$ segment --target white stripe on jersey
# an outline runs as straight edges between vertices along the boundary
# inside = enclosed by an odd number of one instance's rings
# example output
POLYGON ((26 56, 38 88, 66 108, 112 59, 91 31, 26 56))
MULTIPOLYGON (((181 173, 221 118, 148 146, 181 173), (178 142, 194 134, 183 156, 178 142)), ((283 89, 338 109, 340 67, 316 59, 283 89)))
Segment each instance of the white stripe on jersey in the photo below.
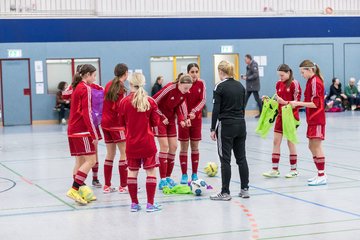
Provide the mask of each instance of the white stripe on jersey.
POLYGON ((218 86, 219 85, 224 82, 228 80, 229 79, 226 79, 221 81, 215 85, 214 91, 216 91, 216 90, 218 86))

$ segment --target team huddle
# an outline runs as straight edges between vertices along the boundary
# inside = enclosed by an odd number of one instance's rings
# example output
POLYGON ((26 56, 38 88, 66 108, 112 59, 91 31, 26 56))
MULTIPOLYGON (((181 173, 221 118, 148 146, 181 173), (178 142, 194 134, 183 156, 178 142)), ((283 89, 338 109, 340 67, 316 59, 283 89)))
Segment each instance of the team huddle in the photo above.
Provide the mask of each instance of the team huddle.
MULTIPOLYGON (((147 213, 160 210, 161 206, 154 202, 156 189, 171 188, 178 184, 172 177, 175 162, 178 140, 180 145, 181 185, 198 180, 199 150, 202 126, 202 110, 206 101, 205 82, 199 78, 199 67, 195 62, 187 65, 187 73, 179 75, 176 81, 169 83, 152 97, 148 96, 145 90, 145 77, 140 73, 133 73, 129 80, 130 89, 126 89, 124 83, 128 78, 128 67, 124 64, 116 64, 114 71, 115 78, 107 83, 104 89, 95 83, 96 75, 96 68, 89 64, 79 65, 71 85, 63 93, 63 98, 71 100, 70 116, 68 122, 68 138, 71 155, 76 159, 73 171, 73 183, 66 195, 83 206, 96 199, 96 195, 83 195, 87 187, 84 183, 90 171, 93 170, 92 186, 101 188, 105 194, 113 192, 128 193, 131 199, 131 212, 138 212, 141 208, 137 195, 138 191, 138 173, 141 166, 146 172, 147 213), (98 141, 102 139, 101 128, 106 146, 106 155, 104 163, 104 186, 100 182, 97 175, 99 167, 97 152, 98 141), (117 188, 112 185, 112 170, 117 149, 121 152, 118 167, 121 185, 117 188), (192 167, 191 177, 188 176, 188 149, 190 145, 192 167), (161 180, 157 182, 156 171, 158 166, 161 180), (159 147, 159 151, 154 143, 157 136, 159 147)), ((218 68, 221 81, 214 89, 214 106, 211 133, 211 138, 218 141, 218 151, 220 160, 223 185, 222 193, 209 197, 213 200, 230 200, 229 182, 231 151, 232 146, 226 144, 220 133, 225 133, 226 125, 231 123, 233 128, 239 123, 240 148, 237 150, 242 154, 236 154, 234 147, 235 157, 240 156, 237 162, 242 183, 239 197, 248 198, 248 169, 245 154, 245 146, 246 130, 244 117, 245 105, 245 90, 238 81, 234 80, 233 68, 228 71, 230 63, 222 61, 218 68), (227 85, 234 86, 232 93, 237 104, 232 104, 220 92, 225 93, 227 85), (240 109, 223 108, 224 102, 240 109), (230 155, 225 157, 222 153, 230 149, 230 155), (239 92, 234 91, 238 86, 239 92), (238 93, 242 97, 235 97, 238 93)), ((316 64, 305 60, 300 66, 302 74, 308 80, 305 92, 305 102, 300 102, 301 89, 297 81, 292 79, 292 71, 285 63, 278 68, 280 79, 276 86, 279 106, 290 104, 295 118, 299 119, 298 108, 305 106, 308 126, 309 147, 313 155, 319 175, 309 180, 309 185, 317 185, 326 184, 326 176, 324 172, 324 155, 321 144, 325 134, 325 121, 323 97, 323 83, 316 64)), ((274 133, 274 145, 272 158, 273 169, 263 176, 272 177, 279 177, 278 165, 280 157, 280 145, 282 137, 281 114, 276 121, 274 133)), ((296 169, 296 149, 294 144, 289 144, 291 169, 287 177, 295 177, 299 174, 296 169)))
POLYGON ((161 179, 158 186, 161 191, 164 187, 172 187, 177 184, 171 177, 172 171, 174 167, 178 136, 181 143, 182 184, 188 182, 187 170, 188 146, 191 145, 192 180, 197 180, 197 170, 199 158, 198 144, 201 139, 201 115, 205 100, 206 91, 204 82, 199 77, 199 66, 195 63, 188 66, 188 74, 181 75, 175 82, 167 84, 152 98, 148 96, 144 89, 145 79, 141 73, 133 73, 130 79, 130 90, 126 89, 124 83, 128 78, 128 67, 124 64, 115 65, 114 79, 107 84, 104 90, 101 114, 96 113, 98 106, 94 104, 101 95, 95 95, 95 91, 103 88, 94 83, 96 78, 96 68, 89 64, 79 65, 71 86, 62 93, 64 98, 71 98, 71 106, 68 124, 68 137, 71 155, 76 158, 73 174, 74 179, 72 188, 67 192, 67 196, 84 205, 96 199, 94 195, 89 199, 85 199, 80 193, 89 172, 92 168, 94 174, 92 183, 94 187, 103 187, 103 193, 109 193, 117 191, 121 193, 129 193, 131 200, 131 211, 139 211, 140 207, 137 196, 138 188, 137 179, 138 171, 142 167, 147 171, 146 184, 147 200, 146 211, 151 212, 160 210, 159 205, 153 202, 157 186, 156 167, 159 167, 161 179), (97 153, 97 142, 102 139, 100 131, 100 125, 103 133, 107 151, 104 166, 105 185, 101 185, 97 177, 98 166, 97 153), (118 189, 112 186, 111 181, 113 164, 117 147, 120 152, 119 168, 120 184, 118 189), (155 135, 158 139, 160 148, 158 153, 155 142, 155 135), (102 120, 98 122, 99 114, 102 120))

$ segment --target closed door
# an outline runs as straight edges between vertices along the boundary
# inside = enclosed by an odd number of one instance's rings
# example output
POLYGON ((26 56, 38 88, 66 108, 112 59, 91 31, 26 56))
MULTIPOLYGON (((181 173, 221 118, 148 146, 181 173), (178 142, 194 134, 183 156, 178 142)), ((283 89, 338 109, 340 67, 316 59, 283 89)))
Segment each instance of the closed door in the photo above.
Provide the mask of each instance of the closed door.
POLYGON ((0 74, 1 76, 1 91, 2 99, 3 121, 3 126, 30 125, 31 123, 31 96, 29 68, 29 60, 0 60, 1 70, 0 74))
POLYGON ((214 83, 217 84, 220 80, 218 73, 218 64, 223 60, 225 60, 233 64, 235 73, 233 74, 235 74, 234 78, 237 80, 239 80, 239 55, 237 54, 215 54, 214 57, 214 83))
POLYGON ((331 84, 331 81, 334 75, 334 52, 332 44, 295 44, 293 45, 284 45, 284 63, 288 64, 293 70, 294 74, 294 78, 298 80, 304 91, 305 89, 306 81, 301 76, 299 68, 299 65, 303 60, 308 59, 314 62, 319 66, 324 79, 325 86, 325 90, 328 91, 331 84))
POLYGON ((349 44, 345 44, 344 47, 344 64, 345 62, 344 71, 344 77, 345 77, 344 81, 344 85, 348 85, 348 80, 352 77, 353 77, 357 78, 355 79, 360 82, 360 44, 358 43, 353 43, 349 44))

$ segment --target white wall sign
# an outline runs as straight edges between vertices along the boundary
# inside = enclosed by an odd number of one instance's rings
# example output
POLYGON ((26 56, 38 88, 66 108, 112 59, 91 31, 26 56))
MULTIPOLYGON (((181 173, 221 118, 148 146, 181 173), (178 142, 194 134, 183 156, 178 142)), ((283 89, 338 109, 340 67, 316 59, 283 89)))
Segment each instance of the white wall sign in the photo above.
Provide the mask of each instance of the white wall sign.
POLYGON ((35 61, 34 64, 36 73, 37 72, 42 72, 43 70, 43 62, 41 61, 35 61))
POLYGON ((20 49, 9 49, 7 50, 8 52, 8 58, 21 58, 22 56, 22 50, 20 49))
POLYGON ((221 53, 233 53, 233 46, 231 45, 222 45, 221 48, 221 53))
POLYGON ((36 94, 44 94, 44 83, 36 83, 36 94))

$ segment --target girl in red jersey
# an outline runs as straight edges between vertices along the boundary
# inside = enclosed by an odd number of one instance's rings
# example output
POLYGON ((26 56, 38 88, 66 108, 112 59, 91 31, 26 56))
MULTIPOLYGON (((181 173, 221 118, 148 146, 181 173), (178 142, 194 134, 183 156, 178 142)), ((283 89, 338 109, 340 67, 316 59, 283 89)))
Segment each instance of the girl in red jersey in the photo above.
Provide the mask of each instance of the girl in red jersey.
POLYGON ((108 82, 105 88, 105 95, 101 125, 104 135, 107 150, 106 157, 104 164, 104 170, 105 184, 102 191, 105 193, 115 192, 117 189, 111 186, 111 182, 113 163, 116 153, 116 148, 118 148, 120 152, 120 158, 118 167, 120 178, 120 185, 118 189, 120 193, 127 193, 127 167, 125 151, 125 132, 119 123, 119 113, 120 101, 124 98, 126 91, 124 83, 128 77, 128 67, 122 63, 116 65, 114 71, 115 77, 112 81, 108 82))
POLYGON ((75 156, 76 160, 74 171, 76 170, 73 184, 67 193, 67 196, 79 203, 84 205, 88 203, 79 195, 78 191, 79 187, 83 185, 89 171, 96 164, 96 148, 99 137, 91 115, 91 89, 90 85, 95 81, 96 75, 96 68, 89 64, 85 64, 80 67, 78 72, 74 76, 74 80, 72 84, 73 92, 71 98, 72 107, 70 110, 70 114, 68 124, 68 137, 71 155, 71 156, 75 156))
POLYGON ((131 78, 130 82, 131 94, 123 99, 120 104, 119 112, 120 116, 120 125, 125 127, 126 131, 126 154, 129 168, 128 179, 128 188, 132 203, 131 206, 131 212, 138 212, 141 208, 138 201, 137 194, 138 187, 137 180, 138 172, 142 165, 146 172, 147 176, 146 181, 147 201, 146 212, 152 212, 160 210, 159 206, 154 203, 154 199, 156 188, 156 172, 155 168, 158 164, 155 157, 157 151, 153 134, 151 127, 159 126, 160 118, 157 112, 157 103, 150 97, 148 97, 144 89, 145 79, 141 73, 134 73, 131 78))
POLYGON ((160 175, 161 179, 159 185, 159 189, 162 190, 164 186, 172 187, 177 184, 171 179, 171 175, 174 165, 175 154, 177 149, 176 128, 175 120, 177 115, 178 122, 182 128, 190 124, 190 120, 186 120, 184 117, 183 109, 181 109, 181 105, 185 100, 192 85, 192 79, 190 75, 184 74, 175 82, 169 83, 158 92, 154 97, 154 99, 158 105, 160 117, 162 121, 159 126, 154 128, 155 134, 158 138, 160 149, 159 156, 158 154, 160 165, 160 175))
POLYGON ((198 64, 194 63, 190 63, 187 67, 187 73, 191 76, 193 85, 190 89, 190 94, 188 94, 186 100, 182 105, 186 112, 186 116, 190 121, 190 125, 184 127, 178 126, 178 139, 180 142, 180 160, 182 175, 180 184, 187 184, 188 180, 187 169, 187 165, 189 142, 190 139, 192 171, 191 181, 196 181, 198 178, 197 173, 199 161, 199 143, 201 139, 202 119, 202 110, 206 102, 206 90, 204 81, 199 78, 199 68, 198 64))
MULTIPOLYGON (((280 148, 282 140, 283 135, 282 126, 282 120, 281 107, 285 105, 289 104, 289 101, 300 101, 301 97, 301 88, 298 81, 294 80, 293 75, 293 71, 289 66, 285 64, 281 64, 277 70, 280 80, 276 84, 276 88, 277 100, 279 104, 278 109, 279 114, 276 119, 274 130, 273 150, 272 155, 272 170, 268 172, 263 173, 263 176, 271 178, 278 177, 281 175, 278 169, 279 165, 280 157, 280 148)), ((290 154, 289 158, 290 162, 291 169, 289 173, 284 176, 287 178, 292 178, 298 176, 297 167, 297 153, 295 144, 288 140, 287 142, 290 154)), ((299 115, 298 108, 294 108, 293 112, 295 119, 299 120, 299 115)))
POLYGON ((304 96, 304 102, 292 101, 290 103, 293 108, 301 106, 302 107, 306 107, 306 117, 308 126, 307 131, 307 137, 309 140, 309 148, 312 154, 318 173, 316 176, 308 180, 308 186, 315 186, 327 184, 327 178, 325 174, 325 161, 324 152, 322 146, 322 142, 325 138, 325 129, 326 119, 325 121, 324 85, 323 78, 318 65, 309 60, 304 60, 300 65, 301 74, 307 81, 304 96))
MULTIPOLYGON (((99 169, 97 145, 96 146, 96 162, 92 169, 93 176, 92 185, 97 188, 101 188, 103 186, 102 185, 98 179, 98 169, 99 169)), ((62 96, 64 100, 70 100, 73 92, 73 84, 71 84, 62 92, 62 96)), ((103 87, 95 83, 91 83, 90 86, 93 94, 93 90, 98 91, 104 91, 103 87)), ((94 123, 98 136, 98 140, 102 139, 101 133, 99 127, 99 123, 94 123)), ((77 66, 76 70, 76 74, 79 74, 79 71, 83 65, 82 64, 77 66)), ((73 171, 74 178, 78 169, 75 168, 73 171)), ((91 101, 91 105, 93 104, 91 101)))

